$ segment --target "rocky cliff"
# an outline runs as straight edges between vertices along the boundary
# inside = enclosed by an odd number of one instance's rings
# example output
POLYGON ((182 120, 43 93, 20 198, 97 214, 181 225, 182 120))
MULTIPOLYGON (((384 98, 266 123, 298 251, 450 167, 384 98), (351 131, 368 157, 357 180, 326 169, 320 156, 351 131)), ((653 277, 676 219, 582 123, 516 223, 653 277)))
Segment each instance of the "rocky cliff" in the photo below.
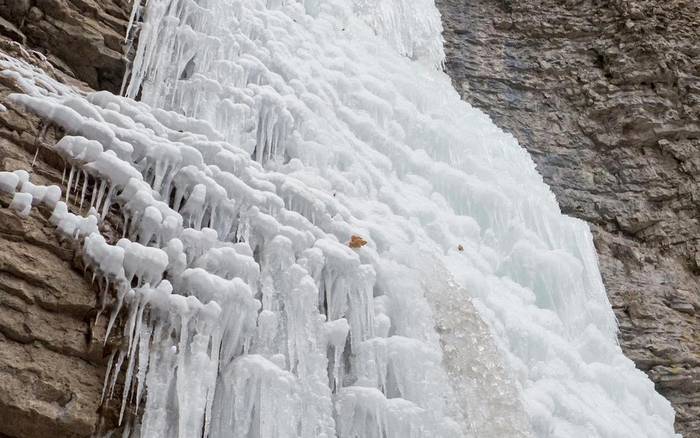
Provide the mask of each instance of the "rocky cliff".
POLYGON ((513 134, 531 153, 546 181, 551 185, 564 212, 588 221, 593 229, 603 278, 619 321, 621 348, 652 378, 660 392, 670 399, 677 411, 677 429, 688 438, 700 436, 700 220, 700 3, 693 0, 658 1, 470 0, 438 0, 444 20, 448 70, 463 98, 487 112, 499 126, 513 134))
MULTIPOLYGON (((92 337, 91 315, 95 306, 95 295, 90 285, 73 266, 73 250, 58 241, 52 227, 47 221, 50 211, 36 212, 24 221, 8 209, 10 196, 0 196, 0 305, 0 388, 0 433, 12 436, 90 436, 97 421, 95 400, 99 402, 103 377, 99 340, 92 337)), ((41 153, 42 142, 37 139, 42 128, 38 120, 25 113, 9 108, 0 118, 0 170, 31 170, 34 178, 44 184, 60 184, 61 176, 54 163, 45 161, 53 157, 41 153), (33 156, 38 147, 40 153, 32 167, 33 156)), ((3 79, 0 94, 4 98, 13 88, 3 79)), ((49 132, 45 141, 54 141, 55 133, 49 132)))
POLYGON ((86 83, 94 89, 103 89, 118 92, 121 85, 125 65, 122 46, 132 2, 121 0, 0 0, 0 33, 13 39, 28 48, 44 54, 49 62, 61 71, 86 83))
MULTIPOLYGON (((0 437, 89 437, 101 428, 109 429, 110 415, 102 416, 98 413, 106 365, 105 350, 103 346, 104 322, 94 325, 97 288, 84 276, 72 247, 58 240, 53 226, 48 223, 49 210, 36 209, 28 219, 20 219, 7 208, 11 198, 0 195, 0 437)), ((87 89, 88 85, 77 82, 77 77, 94 88, 118 90, 125 65, 120 46, 128 19, 126 3, 109 1, 27 0, 0 0, 0 52, 25 60, 53 73, 56 78, 87 89)), ((32 173, 32 179, 41 184, 60 184, 63 165, 45 146, 53 144, 63 134, 40 123, 39 119, 19 109, 7 105, 7 111, 0 112, 0 170, 26 169, 32 173)), ((11 78, 2 77, 0 81, 0 103, 9 93, 18 91, 11 78)))

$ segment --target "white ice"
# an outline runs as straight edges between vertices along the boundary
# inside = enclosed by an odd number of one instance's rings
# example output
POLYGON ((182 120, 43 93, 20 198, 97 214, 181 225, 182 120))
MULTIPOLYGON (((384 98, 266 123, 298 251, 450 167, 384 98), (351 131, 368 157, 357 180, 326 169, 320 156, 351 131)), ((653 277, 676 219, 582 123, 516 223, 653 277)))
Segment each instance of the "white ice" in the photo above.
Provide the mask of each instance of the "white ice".
MULTIPOLYGON (((152 0, 135 4, 127 44, 139 40, 123 98, 102 92, 84 95, 47 77, 35 68, 2 54, 0 75, 13 80, 22 93, 9 96, 6 106, 23 106, 68 133, 54 148, 66 162, 65 203, 43 195, 42 200, 56 203, 52 220, 64 237, 74 240, 102 291, 99 306, 113 333, 120 314, 123 344, 111 357, 103 396, 118 403, 128 435, 150 437, 457 437, 673 437, 673 410, 617 345, 615 320, 598 272, 595 250, 586 224, 563 215, 527 153, 483 114, 461 101, 443 72, 440 16, 431 0, 152 0), (123 240, 108 241, 98 232, 106 220, 120 228, 123 240), (115 394, 120 378, 125 390, 115 394)), ((0 189, 20 196, 14 207, 23 212, 39 192, 24 175, 0 174, 0 189)))
POLYGON ((16 211, 19 216, 24 217, 28 217, 31 211, 32 204, 33 200, 32 195, 29 193, 16 192, 14 195, 10 204, 10 208, 16 211))

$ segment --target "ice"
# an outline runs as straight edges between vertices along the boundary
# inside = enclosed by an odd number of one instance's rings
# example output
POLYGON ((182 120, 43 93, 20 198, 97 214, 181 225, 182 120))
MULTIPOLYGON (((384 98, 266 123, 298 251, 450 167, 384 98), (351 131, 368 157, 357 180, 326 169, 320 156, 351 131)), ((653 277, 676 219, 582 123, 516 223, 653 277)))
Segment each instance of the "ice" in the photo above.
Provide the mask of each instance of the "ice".
POLYGON ((206 253, 211 249, 217 247, 219 244, 217 232, 210 228, 206 228, 199 230, 187 228, 182 231, 179 237, 184 246, 187 259, 190 264, 206 253))
POLYGON ((139 285, 146 285, 157 286, 161 279, 168 265, 169 261, 167 253, 159 248, 147 247, 136 242, 132 242, 127 239, 121 239, 117 242, 117 246, 124 249, 124 267, 126 280, 130 285, 135 278, 139 285))
POLYGON ((16 170, 13 172, 18 178, 20 185, 25 183, 29 181, 30 177, 30 176, 29 172, 23 169, 18 169, 20 170, 16 170))
POLYGON ((98 233, 89 234, 84 240, 83 245, 83 256, 88 266, 106 278, 110 278, 116 281, 122 280, 126 281, 124 266, 125 251, 123 247, 108 244, 102 236, 98 233))
POLYGON ((167 269, 168 276, 171 278, 175 278, 181 274, 187 267, 187 257, 184 251, 184 245, 181 240, 177 238, 173 238, 167 242, 163 249, 168 256, 169 261, 167 269))
POLYGON ((358 386, 374 387, 378 389, 389 398, 401 398, 412 402, 425 409, 436 409, 440 411, 444 410, 442 398, 442 394, 434 393, 435 384, 445 377, 438 375, 430 375, 431 370, 438 368, 441 358, 438 350, 433 349, 417 340, 398 336, 394 336, 386 338, 373 338, 362 342, 354 350, 357 357, 354 361, 356 368, 353 373, 358 379, 353 383, 358 386))
POLYGON ((239 249, 235 247, 224 247, 222 248, 211 248, 194 262, 194 266, 202 268, 209 272, 226 279, 240 278, 246 283, 250 285, 256 285, 260 275, 259 266, 252 257, 252 250, 246 247, 247 251, 239 249))
POLYGON ((175 285, 183 294, 190 295, 205 303, 213 301, 219 304, 223 310, 220 325, 222 331, 223 341, 221 348, 221 358, 222 364, 226 364, 246 350, 253 335, 260 302, 254 298, 249 286, 240 279, 226 280, 199 268, 185 270, 175 285))
POLYGON ((67 133, 53 148, 65 160, 64 202, 55 188, 34 185, 26 172, 0 173, 0 189, 20 198, 12 206, 23 213, 34 201, 54 208, 50 221, 76 249, 99 287, 98 317, 109 316, 108 336, 123 340, 109 359, 103 401, 118 404, 125 435, 151 437, 480 437, 673 437, 673 410, 617 346, 615 320, 599 274, 591 236, 585 224, 563 216, 526 152, 482 114, 461 101, 440 69, 443 59, 440 16, 431 0, 393 0, 152 0, 135 3, 126 44, 138 43, 123 97, 104 92, 85 94, 59 83, 28 64, 0 54, 0 73, 23 91, 6 98, 8 106, 23 106, 67 133))
POLYGON ((462 435, 457 424, 434 417, 431 410, 422 409, 407 401, 400 398, 388 399, 378 389, 350 386, 339 391, 337 403, 338 411, 338 436, 342 438, 356 438, 365 437, 369 438, 432 437, 458 437, 462 435))
MULTIPOLYGON (((157 288, 140 288, 130 295, 131 307, 128 321, 125 327, 125 334, 129 342, 129 361, 126 372, 126 386, 130 389, 135 367, 137 371, 136 400, 140 401, 144 388, 148 389, 149 395, 146 402, 141 431, 149 436, 171 436, 169 431, 180 430, 180 436, 190 436, 201 431, 209 411, 208 400, 213 395, 218 359, 216 351, 209 348, 222 309, 215 303, 203 304, 195 298, 172 294, 172 285, 165 279, 157 288), (164 411, 165 404, 170 396, 169 391, 173 386, 178 389, 179 397, 178 409, 175 413, 164 411), (134 359, 138 350, 138 366, 134 359), (149 308, 148 316, 143 310, 149 308), (154 326, 149 325, 149 321, 155 322, 154 326)), ((128 389, 124 394, 122 410, 127 399, 128 389)), ((121 365, 118 361, 117 372, 121 365)))
POLYGON ((19 177, 14 173, 10 172, 6 172, 2 171, 4 172, 0 172, 0 191, 10 194, 14 195, 15 192, 19 183, 19 177))
POLYGON ((123 234, 130 239, 142 242, 149 242, 154 238, 160 245, 180 235, 182 231, 183 220, 180 214, 173 210, 165 203, 159 200, 148 184, 137 178, 132 178, 117 197, 117 201, 121 206, 124 218, 124 225, 123 234), (162 217, 162 221, 156 225, 155 221, 156 215, 153 209, 157 210, 162 217), (141 221, 147 214, 147 209, 150 213, 150 220, 141 221))
POLYGON ((342 364, 343 355, 345 351, 345 347, 349 333, 350 327, 346 319, 342 318, 324 323, 325 334, 327 339, 328 347, 332 349, 333 356, 331 357, 332 371, 330 378, 331 388, 336 389, 342 386, 341 372, 344 368, 344 364, 342 364))
POLYGON ((10 208, 16 211, 19 216, 23 217, 28 217, 31 212, 32 203, 33 199, 32 195, 29 193, 15 192, 10 204, 10 208))
MULTIPOLYGON (((388 42, 401 54, 415 60, 439 66, 444 62, 444 52, 442 44, 442 20, 432 0, 415 0, 411 1, 403 0, 353 0, 355 13, 369 24, 375 32, 388 42)), ((375 98, 370 93, 369 98, 375 98)), ((385 103, 379 100, 380 105, 385 103)))
POLYGON ((296 378, 290 373, 281 369, 271 361, 259 355, 248 355, 237 359, 224 368, 222 372, 223 390, 217 393, 216 406, 220 406, 212 430, 214 436, 252 436, 289 438, 300 436, 297 431, 301 428, 302 401, 298 394, 296 378))
POLYGON ((67 237, 75 239, 82 237, 89 236, 94 233, 99 233, 97 216, 91 215, 85 217, 79 216, 68 212, 64 212, 61 218, 56 220, 56 227, 59 233, 67 237))

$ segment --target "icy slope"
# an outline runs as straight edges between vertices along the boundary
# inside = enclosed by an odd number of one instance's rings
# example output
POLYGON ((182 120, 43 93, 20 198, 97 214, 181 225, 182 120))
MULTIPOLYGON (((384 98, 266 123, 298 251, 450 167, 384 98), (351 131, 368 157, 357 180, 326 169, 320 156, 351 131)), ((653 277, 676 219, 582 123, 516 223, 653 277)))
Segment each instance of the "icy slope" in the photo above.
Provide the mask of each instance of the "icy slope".
POLYGON ((616 345, 614 318, 599 276, 591 239, 585 224, 563 216, 526 153, 484 115, 462 102, 439 67, 443 59, 438 12, 429 0, 325 1, 152 0, 134 11, 134 23, 141 23, 136 58, 125 92, 142 103, 100 92, 84 97, 14 60, 3 59, 3 75, 13 78, 27 92, 10 98, 67 131, 55 148, 67 164, 65 203, 55 201, 55 189, 31 187, 25 175, 2 175, 0 190, 19 191, 15 208, 25 215, 30 202, 57 203, 52 219, 63 234, 80 242, 84 258, 105 289, 102 313, 113 326, 123 317, 123 349, 113 355, 104 397, 120 396, 125 422, 134 436, 338 437, 673 437, 673 411, 616 345), (125 239, 108 243, 96 228, 105 220, 121 225, 125 239), (123 394, 114 394, 120 372, 127 384, 123 394), (124 222, 111 217, 117 204, 124 222), (138 407, 138 416, 129 415, 128 404, 138 407))

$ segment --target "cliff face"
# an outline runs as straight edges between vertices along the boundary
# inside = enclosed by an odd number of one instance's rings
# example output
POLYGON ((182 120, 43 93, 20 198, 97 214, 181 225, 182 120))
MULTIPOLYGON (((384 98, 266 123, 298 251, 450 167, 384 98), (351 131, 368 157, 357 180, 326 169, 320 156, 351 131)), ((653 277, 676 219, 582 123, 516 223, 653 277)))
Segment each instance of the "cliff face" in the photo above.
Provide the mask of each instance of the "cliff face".
MULTIPOLYGON (((90 437, 107 421, 98 414, 106 365, 105 353, 103 346, 104 320, 94 325, 97 288, 84 277, 73 248, 57 239, 54 226, 48 223, 50 211, 36 208, 28 219, 21 219, 8 209, 10 197, 0 195, 0 437, 90 437)), ((108 1, 0 0, 0 51, 52 71, 59 80, 87 88, 73 78, 78 78, 94 87, 118 91, 124 66, 120 45, 128 18, 126 4, 108 1)), ((43 146, 54 143, 63 134, 49 127, 42 139, 40 133, 44 127, 37 118, 7 104, 8 110, 0 113, 0 170, 24 169, 31 172, 34 183, 60 185, 63 166, 59 158, 43 146)), ((0 78, 0 103, 9 93, 18 91, 10 78, 0 78)))
MULTIPOLYGON (((0 302, 0 388, 0 433, 12 436, 90 436, 97 421, 96 408, 101 393, 102 371, 99 340, 89 337, 92 330, 90 319, 95 305, 95 295, 89 283, 72 267, 73 251, 60 243, 47 220, 49 211, 36 212, 24 221, 7 208, 11 197, 4 195, 0 197, 0 302)), ((40 128, 37 119, 9 108, 0 118, 0 170, 33 170, 33 178, 44 184, 60 184, 61 174, 40 154, 32 169, 34 150, 42 144, 36 140, 40 128)), ((3 82, 0 92, 3 98, 12 90, 3 82)), ((53 133, 49 133, 46 141, 53 141, 53 133)))
POLYGON ((26 47, 41 52, 59 70, 86 83, 92 88, 119 92, 125 66, 122 47, 131 3, 126 0, 0 0, 0 33, 13 39, 26 47))
POLYGON ((603 278, 620 324, 620 343, 626 354, 645 370, 677 410, 677 429, 687 437, 700 437, 700 207, 700 3, 693 1, 658 1, 465 0, 437 0, 444 19, 448 71, 464 99, 488 113, 498 125, 510 132, 530 151, 547 183, 552 187, 564 212, 588 221, 593 229, 603 278))

